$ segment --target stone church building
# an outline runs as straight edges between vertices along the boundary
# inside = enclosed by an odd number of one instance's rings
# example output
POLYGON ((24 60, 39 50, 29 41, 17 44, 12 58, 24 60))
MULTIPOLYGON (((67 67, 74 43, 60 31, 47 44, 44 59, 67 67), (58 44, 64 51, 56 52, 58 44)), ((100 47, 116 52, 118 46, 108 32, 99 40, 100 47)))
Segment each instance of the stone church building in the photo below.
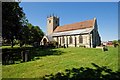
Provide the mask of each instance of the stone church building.
POLYGON ((48 17, 47 18, 47 35, 44 36, 40 43, 40 45, 47 45, 51 42, 53 41, 58 43, 57 44, 60 46, 66 45, 64 46, 71 47, 78 47, 82 46, 91 48, 94 47, 99 46, 101 44, 101 40, 98 30, 97 19, 95 18, 93 19, 80 22, 72 23, 73 24, 68 24, 61 26, 59 24, 59 17, 54 16, 50 16, 48 17))

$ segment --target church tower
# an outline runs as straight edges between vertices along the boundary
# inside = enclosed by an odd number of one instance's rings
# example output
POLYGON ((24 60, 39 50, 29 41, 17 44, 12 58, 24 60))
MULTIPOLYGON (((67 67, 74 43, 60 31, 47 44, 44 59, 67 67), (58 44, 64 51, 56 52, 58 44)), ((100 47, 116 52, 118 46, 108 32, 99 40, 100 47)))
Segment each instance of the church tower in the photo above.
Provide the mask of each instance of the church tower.
POLYGON ((47 35, 48 35, 52 34, 54 30, 55 30, 58 25, 59 27, 59 17, 52 15, 54 16, 51 16, 47 17, 47 35))

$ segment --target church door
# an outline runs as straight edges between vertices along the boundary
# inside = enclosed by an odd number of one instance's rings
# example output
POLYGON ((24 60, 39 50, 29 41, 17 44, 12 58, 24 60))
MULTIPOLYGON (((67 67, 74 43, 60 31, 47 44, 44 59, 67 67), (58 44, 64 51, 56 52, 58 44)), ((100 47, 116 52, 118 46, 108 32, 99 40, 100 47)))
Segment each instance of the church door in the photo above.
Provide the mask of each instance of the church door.
POLYGON ((47 43, 47 41, 45 37, 43 40, 44 45, 48 44, 47 43))

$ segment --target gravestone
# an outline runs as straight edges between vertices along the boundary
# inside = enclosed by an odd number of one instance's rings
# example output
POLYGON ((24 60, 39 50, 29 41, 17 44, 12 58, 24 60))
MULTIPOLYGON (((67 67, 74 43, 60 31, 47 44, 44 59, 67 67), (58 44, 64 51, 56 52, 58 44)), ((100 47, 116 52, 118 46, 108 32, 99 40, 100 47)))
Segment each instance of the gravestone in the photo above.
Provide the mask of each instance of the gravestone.
POLYGON ((103 51, 108 51, 108 47, 104 45, 103 46, 103 51))
POLYGON ((29 59, 29 55, 28 57, 29 53, 29 50, 25 50, 21 52, 22 60, 23 62, 27 62, 29 59))

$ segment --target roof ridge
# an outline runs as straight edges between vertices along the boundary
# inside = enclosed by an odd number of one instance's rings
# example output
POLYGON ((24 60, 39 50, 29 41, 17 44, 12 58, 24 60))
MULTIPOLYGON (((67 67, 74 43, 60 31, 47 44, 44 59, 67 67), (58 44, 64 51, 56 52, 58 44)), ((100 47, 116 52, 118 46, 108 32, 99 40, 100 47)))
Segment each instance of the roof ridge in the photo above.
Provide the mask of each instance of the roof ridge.
POLYGON ((95 17, 94 19, 86 20, 79 22, 72 23, 70 24, 66 24, 62 26, 69 25, 79 23, 85 22, 88 21, 96 19, 95 17))

